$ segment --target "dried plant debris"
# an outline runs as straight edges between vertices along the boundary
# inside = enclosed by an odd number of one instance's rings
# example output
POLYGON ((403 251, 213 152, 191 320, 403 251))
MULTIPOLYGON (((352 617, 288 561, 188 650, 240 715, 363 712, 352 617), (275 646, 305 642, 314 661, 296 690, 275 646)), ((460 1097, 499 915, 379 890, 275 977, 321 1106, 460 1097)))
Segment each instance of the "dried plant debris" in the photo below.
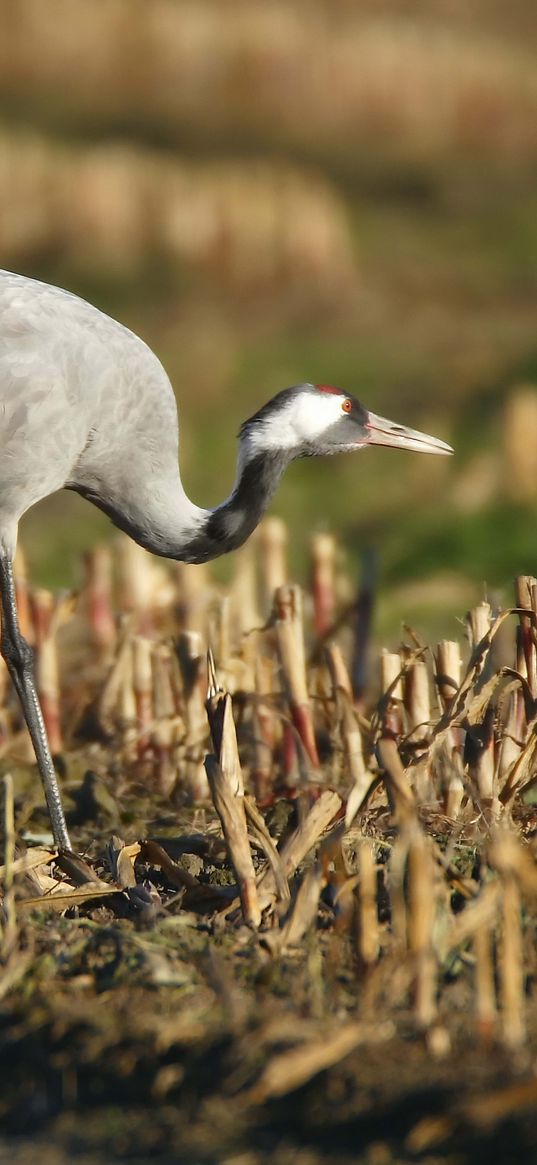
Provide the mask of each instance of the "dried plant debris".
POLYGON ((288 584, 283 530, 271 521, 237 563, 237 575, 224 593, 206 571, 180 565, 166 569, 126 541, 87 558, 85 586, 74 601, 34 593, 19 560, 17 586, 25 632, 36 650, 45 720, 59 747, 59 768, 76 852, 57 854, 50 837, 18 708, 2 670, 0 717, 4 783, 0 973, 2 1112, 4 1130, 27 1132, 28 1105, 38 1110, 61 1159, 70 1144, 103 1154, 103 1160, 146 1153, 199 1161, 370 1161, 368 1146, 380 1145, 382 1161, 445 1158, 491 1144, 508 1146, 514 1128, 521 1155, 537 1145, 535 1101, 537 861, 537 589, 533 579, 517 579, 514 608, 496 613, 483 603, 467 617, 468 644, 444 641, 430 649, 410 630, 399 652, 382 652, 376 674, 368 674, 370 620, 357 620, 331 539, 315 538, 311 596, 288 584), (82 1131, 76 1113, 89 1104, 99 1117, 82 1131))

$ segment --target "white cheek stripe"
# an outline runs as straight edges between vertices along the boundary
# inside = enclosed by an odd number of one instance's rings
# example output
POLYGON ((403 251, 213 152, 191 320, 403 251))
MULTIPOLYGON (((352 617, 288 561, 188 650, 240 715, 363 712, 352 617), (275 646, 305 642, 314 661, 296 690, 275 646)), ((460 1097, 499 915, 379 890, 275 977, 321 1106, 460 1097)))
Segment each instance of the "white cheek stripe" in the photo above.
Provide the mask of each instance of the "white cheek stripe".
POLYGON ((319 393, 318 395, 308 394, 296 397, 287 403, 280 414, 269 419, 256 427, 249 437, 250 446, 253 452, 270 449, 287 449, 294 448, 304 442, 315 441, 332 425, 343 417, 341 406, 345 397, 341 395, 319 393))

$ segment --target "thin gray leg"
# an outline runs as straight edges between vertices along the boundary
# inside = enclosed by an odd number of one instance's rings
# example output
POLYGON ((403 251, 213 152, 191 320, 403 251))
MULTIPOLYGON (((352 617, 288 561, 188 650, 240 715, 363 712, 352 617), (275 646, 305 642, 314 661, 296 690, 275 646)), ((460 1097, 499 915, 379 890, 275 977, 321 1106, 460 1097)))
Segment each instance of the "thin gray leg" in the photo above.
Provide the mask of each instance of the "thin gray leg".
POLYGON ((1 651, 20 701, 35 753, 38 767, 43 785, 55 842, 62 849, 71 849, 57 778, 49 748, 45 726, 35 684, 33 661, 33 650, 21 634, 18 621, 12 563, 10 557, 0 551, 0 597, 2 609, 2 622, 1 651))

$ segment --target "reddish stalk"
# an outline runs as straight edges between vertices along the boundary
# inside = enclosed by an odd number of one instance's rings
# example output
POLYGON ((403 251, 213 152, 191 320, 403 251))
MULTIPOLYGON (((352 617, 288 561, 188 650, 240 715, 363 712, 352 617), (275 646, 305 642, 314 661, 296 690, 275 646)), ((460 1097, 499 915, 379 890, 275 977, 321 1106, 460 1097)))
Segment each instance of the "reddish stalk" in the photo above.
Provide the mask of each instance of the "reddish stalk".
POLYGON ((294 727, 301 741, 308 759, 315 768, 319 768, 319 761, 307 686, 303 633, 301 592, 297 586, 281 586, 275 593, 275 630, 285 695, 294 727))

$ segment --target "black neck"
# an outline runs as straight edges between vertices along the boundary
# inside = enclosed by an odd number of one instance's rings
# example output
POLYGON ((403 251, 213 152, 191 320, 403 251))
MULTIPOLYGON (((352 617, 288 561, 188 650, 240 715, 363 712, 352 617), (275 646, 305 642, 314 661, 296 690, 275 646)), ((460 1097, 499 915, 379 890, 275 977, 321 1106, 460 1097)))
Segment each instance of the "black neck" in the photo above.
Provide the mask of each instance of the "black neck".
POLYGON ((257 526, 266 509, 290 458, 285 452, 279 450, 272 452, 264 452, 256 455, 246 462, 231 496, 228 500, 209 514, 204 524, 189 543, 185 546, 180 560, 197 563, 204 562, 234 550, 243 544, 257 526))

